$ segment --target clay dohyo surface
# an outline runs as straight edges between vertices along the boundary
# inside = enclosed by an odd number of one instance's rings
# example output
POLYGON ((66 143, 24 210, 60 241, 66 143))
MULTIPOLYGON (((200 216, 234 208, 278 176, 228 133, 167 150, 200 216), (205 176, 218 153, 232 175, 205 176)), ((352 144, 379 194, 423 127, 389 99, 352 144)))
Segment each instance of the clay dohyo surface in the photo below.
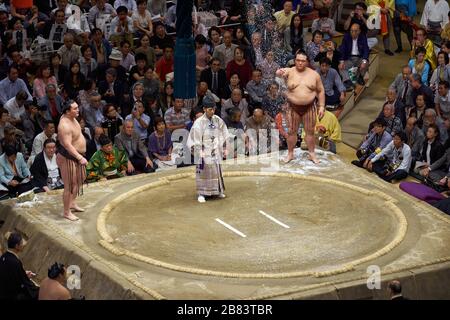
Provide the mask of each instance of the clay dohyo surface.
MULTIPOLYGON (((450 258, 450 219, 438 210, 403 193, 397 186, 386 183, 377 177, 342 161, 338 156, 327 153, 320 153, 321 164, 313 165, 307 161, 305 152, 297 151, 296 160, 275 170, 264 163, 230 163, 223 166, 227 198, 196 204, 194 167, 120 179, 88 185, 78 203, 87 210, 79 214, 80 220, 74 223, 62 218, 61 194, 38 195, 36 202, 16 204, 12 201, 4 202, 14 205, 14 211, 39 228, 57 236, 51 247, 75 245, 74 250, 90 259, 89 266, 95 262, 106 266, 111 279, 121 278, 139 291, 142 298, 195 299, 222 299, 297 298, 312 296, 322 289, 328 298, 385 298, 381 291, 367 290, 368 267, 374 265, 380 268, 382 283, 400 274, 413 280, 414 288, 411 298, 427 297, 428 292, 435 293, 439 286, 448 291, 448 282, 435 272, 445 270, 447 277, 450 258), (245 238, 218 223, 216 219, 220 219, 245 234, 245 238), (260 209, 290 228, 284 227, 261 214, 260 209), (122 200, 117 207, 111 205, 122 196, 122 200), (102 222, 105 227, 101 234, 98 229, 102 222), (171 181, 173 175, 180 175, 179 179, 171 181), (427 282, 434 290, 427 291, 427 282), (141 193, 129 194, 142 189, 141 193)), ((83 284, 93 289, 100 284, 93 282, 83 284)), ((34 263, 40 265, 45 257, 36 257, 34 263)))

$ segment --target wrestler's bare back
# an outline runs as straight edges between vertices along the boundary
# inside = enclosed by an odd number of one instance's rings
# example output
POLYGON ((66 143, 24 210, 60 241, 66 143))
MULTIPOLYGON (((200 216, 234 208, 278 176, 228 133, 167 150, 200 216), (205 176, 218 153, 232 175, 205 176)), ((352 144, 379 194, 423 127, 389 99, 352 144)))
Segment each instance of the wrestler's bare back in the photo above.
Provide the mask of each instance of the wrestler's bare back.
POLYGON ((84 137, 81 132, 81 127, 76 119, 72 119, 64 115, 63 115, 60 120, 58 128, 58 137, 62 145, 69 150, 68 145, 72 145, 80 154, 85 154, 86 150, 86 141, 84 137))
POLYGON ((288 90, 286 94, 288 101, 294 104, 301 105, 305 105, 309 104, 316 98, 317 94, 317 90, 318 82, 320 82, 320 78, 319 74, 310 68, 306 68, 301 72, 297 70, 295 66, 293 68, 284 68, 284 76, 286 80, 288 90))

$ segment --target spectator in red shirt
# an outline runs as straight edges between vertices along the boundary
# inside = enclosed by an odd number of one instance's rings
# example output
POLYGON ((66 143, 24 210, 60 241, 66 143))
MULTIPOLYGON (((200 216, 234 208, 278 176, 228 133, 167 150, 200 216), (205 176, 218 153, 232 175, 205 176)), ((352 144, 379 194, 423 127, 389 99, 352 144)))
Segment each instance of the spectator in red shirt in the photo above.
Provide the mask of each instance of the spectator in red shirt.
POLYGON ((164 49, 164 54, 157 62, 155 68, 155 70, 159 77, 162 82, 166 82, 166 75, 174 71, 174 63, 173 56, 174 50, 172 46, 166 46, 164 49))
POLYGON ((234 52, 234 59, 227 64, 226 70, 227 80, 230 80, 231 75, 236 73, 239 75, 241 82, 240 80, 242 86, 245 87, 247 83, 251 80, 253 70, 250 62, 245 59, 244 55, 244 51, 241 47, 237 47, 234 52))

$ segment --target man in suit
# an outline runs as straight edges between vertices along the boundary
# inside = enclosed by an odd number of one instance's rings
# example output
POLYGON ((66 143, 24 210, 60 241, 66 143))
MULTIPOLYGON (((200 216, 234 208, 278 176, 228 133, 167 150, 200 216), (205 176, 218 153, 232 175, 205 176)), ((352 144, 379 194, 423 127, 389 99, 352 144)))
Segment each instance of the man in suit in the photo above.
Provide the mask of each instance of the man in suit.
POLYGON ((234 51, 236 47, 239 47, 237 45, 232 43, 232 35, 230 31, 225 31, 223 35, 223 43, 215 47, 213 54, 213 58, 218 58, 221 63, 221 69, 225 69, 228 63, 229 62, 233 60, 234 56, 234 51))
POLYGON ((349 69, 355 67, 359 68, 356 74, 357 83, 361 85, 365 84, 363 78, 368 69, 369 49, 366 35, 361 32, 360 25, 356 23, 353 23, 350 28, 350 33, 346 33, 339 49, 342 56, 339 66, 340 73, 344 82, 344 84, 347 88, 353 85, 349 75, 349 69))
POLYGON ((394 280, 390 282, 389 281, 388 288, 390 300, 409 300, 408 298, 404 297, 403 296, 401 292, 402 292, 402 287, 400 281, 396 280, 394 280))
POLYGON ((423 95, 425 100, 426 108, 435 108, 434 99, 434 94, 431 88, 427 86, 422 83, 421 75, 416 73, 411 75, 410 78, 412 89, 412 94, 411 92, 412 100, 412 101, 416 101, 417 96, 419 95, 423 95))
POLYGON ((221 98, 223 97, 223 90, 227 83, 225 70, 220 68, 220 60, 216 58, 212 58, 210 63, 210 67, 205 69, 201 73, 200 78, 200 82, 205 82, 208 84, 208 88, 211 88, 211 92, 212 92, 217 96, 221 98))
POLYGON ((397 75, 392 83, 391 82, 390 88, 396 90, 397 96, 397 100, 401 101, 405 106, 413 106, 414 104, 412 98, 412 87, 410 79, 410 76, 412 72, 409 66, 406 65, 402 67, 402 72, 397 75))
POLYGON ((24 249, 26 242, 20 234, 16 232, 6 234, 8 250, 0 257, 0 300, 37 300, 39 292, 39 288, 30 278, 35 275, 30 271, 25 271, 18 255, 24 249))
POLYGON ((129 97, 128 92, 128 86, 122 80, 118 79, 117 70, 113 68, 108 68, 106 72, 105 80, 100 81, 98 85, 98 91, 101 95, 103 100, 108 104, 110 103, 115 105, 116 107, 120 107, 125 99, 129 97))
POLYGON ((61 178, 61 174, 56 161, 56 141, 51 138, 47 138, 44 143, 43 151, 37 154, 32 165, 30 169, 31 173, 33 176, 33 183, 35 187, 39 188, 39 192, 43 191, 47 192, 51 190, 63 188, 63 182, 61 178))

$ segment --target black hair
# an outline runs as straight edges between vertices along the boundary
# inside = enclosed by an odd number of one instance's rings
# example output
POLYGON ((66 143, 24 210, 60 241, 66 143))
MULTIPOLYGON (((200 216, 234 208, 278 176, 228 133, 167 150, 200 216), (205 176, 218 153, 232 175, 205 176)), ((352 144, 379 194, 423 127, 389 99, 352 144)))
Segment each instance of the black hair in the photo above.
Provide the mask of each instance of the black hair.
POLYGON ((315 30, 312 35, 313 39, 314 39, 317 34, 321 35, 323 38, 323 32, 319 30, 315 30))
POLYGON ((388 286, 391 291, 395 294, 400 294, 402 291, 402 287, 399 281, 391 281, 388 286))
POLYGON ((381 118, 377 118, 373 123, 373 126, 379 125, 383 127, 386 127, 387 125, 385 119, 380 117, 381 118))
POLYGON ((438 56, 442 54, 444 55, 445 63, 445 65, 448 65, 450 61, 450 59, 448 55, 448 54, 443 51, 440 51, 438 54, 438 56))
POLYGON ((106 135, 105 134, 101 134, 98 140, 100 145, 103 146, 107 145, 112 143, 111 139, 106 135))
POLYGON ((22 242, 23 238, 21 234, 17 232, 11 232, 7 237, 7 245, 9 249, 13 249, 22 242))
POLYGON ((65 268, 64 264, 62 264, 55 262, 48 270, 48 277, 51 279, 56 279, 59 275, 64 274, 65 270, 65 268))
POLYGON ((128 8, 125 6, 119 6, 116 11, 116 12, 119 16, 120 13, 124 13, 128 14, 128 8))
POLYGON ((66 114, 69 110, 70 112, 71 106, 72 104, 76 102, 75 101, 71 99, 68 100, 63 104, 62 109, 62 114, 66 114))
POLYGON ((9 157, 13 155, 16 155, 17 154, 17 150, 15 146, 9 144, 4 147, 4 152, 7 157, 9 157))
POLYGON ((407 137, 404 131, 398 131, 400 132, 395 132, 394 136, 398 136, 401 140, 402 142, 406 142, 407 141, 407 137))
POLYGON ((324 63, 330 66, 332 62, 331 61, 328 57, 322 57, 320 60, 320 65, 324 64, 324 63))
POLYGON ((354 4, 354 8, 355 10, 358 6, 362 8, 366 11, 367 9, 367 5, 363 2, 358 2, 354 4))
POLYGON ((198 43, 203 45, 206 44, 207 39, 201 34, 198 34, 195 38, 195 43, 198 43))
POLYGON ((57 144, 56 143, 56 141, 54 139, 50 138, 49 138, 45 140, 43 145, 44 149, 48 144, 53 143, 57 144))
POLYGON ((445 81, 441 81, 440 80, 439 85, 443 85, 447 90, 450 86, 450 85, 448 81, 444 80, 445 81))
POLYGON ((415 54, 416 56, 421 53, 426 54, 426 49, 423 47, 417 47, 415 51, 415 54))
POLYGON ((136 62, 140 60, 144 60, 147 64, 148 60, 147 62, 147 58, 146 54, 145 54, 141 52, 139 54, 138 52, 135 56, 135 60, 136 62))

